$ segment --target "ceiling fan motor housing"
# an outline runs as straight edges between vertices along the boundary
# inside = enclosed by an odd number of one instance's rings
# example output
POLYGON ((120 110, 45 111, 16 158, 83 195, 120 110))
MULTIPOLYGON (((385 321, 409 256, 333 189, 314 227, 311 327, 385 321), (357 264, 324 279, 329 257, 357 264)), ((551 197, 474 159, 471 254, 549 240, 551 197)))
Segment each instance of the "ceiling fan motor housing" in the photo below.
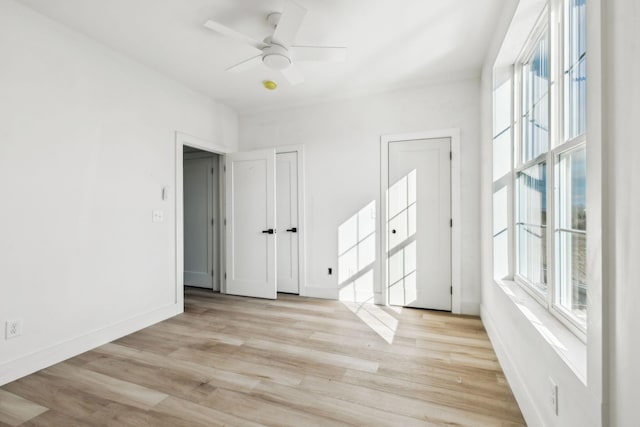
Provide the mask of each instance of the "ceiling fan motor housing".
POLYGON ((280 45, 276 44, 272 44, 262 49, 262 60, 265 65, 273 69, 280 70, 285 69, 291 65, 291 59, 288 50, 284 47, 280 45))

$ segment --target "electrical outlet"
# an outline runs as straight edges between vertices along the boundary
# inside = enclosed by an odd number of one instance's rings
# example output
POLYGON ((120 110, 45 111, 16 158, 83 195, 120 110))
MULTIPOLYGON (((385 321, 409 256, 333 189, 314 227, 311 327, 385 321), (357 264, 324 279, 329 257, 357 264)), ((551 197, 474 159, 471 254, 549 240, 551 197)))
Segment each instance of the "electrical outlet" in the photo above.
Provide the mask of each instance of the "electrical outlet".
POLYGON ((22 335, 22 322, 21 318, 16 320, 10 320, 6 321, 6 331, 5 335, 6 339, 8 339, 16 337, 22 335))
POLYGON ((549 388, 550 396, 550 404, 553 412, 557 417, 558 413, 558 387, 554 380, 550 377, 549 376, 549 380, 550 390, 549 388))

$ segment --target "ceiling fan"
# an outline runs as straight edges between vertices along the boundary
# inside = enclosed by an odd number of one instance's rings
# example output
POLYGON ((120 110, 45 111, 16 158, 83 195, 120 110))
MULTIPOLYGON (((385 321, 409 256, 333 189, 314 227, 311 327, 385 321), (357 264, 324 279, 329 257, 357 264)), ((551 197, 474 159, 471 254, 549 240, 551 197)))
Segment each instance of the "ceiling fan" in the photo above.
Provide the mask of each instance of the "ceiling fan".
POLYGON ((303 82, 303 78, 295 64, 298 61, 343 61, 346 57, 346 47, 314 46, 303 46, 293 45, 294 40, 305 17, 307 10, 293 1, 289 0, 285 4, 283 11, 270 13, 266 18, 270 25, 274 27, 273 34, 267 37, 261 42, 213 20, 209 20, 203 25, 207 28, 225 36, 247 44, 255 48, 259 53, 226 69, 231 72, 241 72, 252 68, 262 63, 270 68, 279 70, 288 81, 293 85, 303 82))

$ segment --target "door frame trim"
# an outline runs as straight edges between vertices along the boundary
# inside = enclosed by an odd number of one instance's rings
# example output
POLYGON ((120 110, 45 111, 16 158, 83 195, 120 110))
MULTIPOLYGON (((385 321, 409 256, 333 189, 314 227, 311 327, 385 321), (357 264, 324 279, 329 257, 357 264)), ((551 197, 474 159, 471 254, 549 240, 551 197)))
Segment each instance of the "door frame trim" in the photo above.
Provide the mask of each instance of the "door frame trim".
MULTIPOLYGON (((219 162, 223 162, 225 154, 232 152, 229 148, 182 132, 176 131, 175 136, 175 189, 174 193, 175 219, 175 303, 184 308, 184 219, 183 186, 183 146, 187 146, 220 155, 219 162)), ((221 210, 224 209, 224 174, 220 172, 221 168, 219 166, 219 196, 220 198, 218 218, 225 218, 221 210)), ((225 243, 224 229, 220 228, 220 243, 221 249, 224 249, 225 243)), ((223 275, 220 275, 220 289, 226 289, 226 282, 223 275)), ((220 266, 225 265, 224 251, 220 250, 220 266)))
POLYGON ((447 129, 396 134, 382 135, 380 142, 380 203, 376 206, 379 230, 378 257, 379 261, 379 287, 376 291, 378 303, 388 306, 388 286, 385 250, 387 237, 384 232, 386 221, 386 209, 382 209, 387 204, 386 191, 389 185, 389 170, 388 166, 389 148, 390 143, 394 142, 427 139, 450 138, 452 155, 451 166, 451 215, 453 222, 451 233, 451 269, 452 291, 452 313, 461 315, 461 248, 462 244, 461 235, 461 167, 460 144, 460 130, 456 128, 447 129))
POLYGON ((306 239, 305 204, 305 154, 304 145, 288 145, 275 147, 276 154, 293 152, 297 152, 297 168, 298 190, 298 252, 298 291, 300 296, 307 296, 306 261, 306 247, 305 243, 306 239))

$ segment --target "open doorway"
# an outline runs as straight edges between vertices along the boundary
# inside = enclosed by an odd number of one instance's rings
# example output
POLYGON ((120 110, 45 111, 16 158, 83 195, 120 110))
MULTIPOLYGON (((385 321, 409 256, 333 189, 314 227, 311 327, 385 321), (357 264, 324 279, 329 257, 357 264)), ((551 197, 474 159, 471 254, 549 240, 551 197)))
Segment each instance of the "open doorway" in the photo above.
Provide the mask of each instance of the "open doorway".
POLYGON ((216 291, 220 291, 220 255, 221 251, 220 236, 220 224, 219 169, 219 155, 188 146, 183 146, 183 205, 184 267, 184 285, 194 287, 209 289, 216 291))
MULTIPOLYGON (((227 147, 190 135, 176 131, 175 158, 175 273, 176 284, 175 291, 175 302, 182 307, 184 303, 184 291, 186 286, 193 283, 194 276, 204 279, 205 272, 209 272, 210 280, 195 285, 212 291, 217 290, 225 293, 226 285, 224 270, 225 260, 224 207, 225 181, 223 169, 224 157, 230 151, 227 147), (189 260, 186 267, 184 261, 192 256, 185 253, 186 247, 190 245, 188 236, 185 242, 185 232, 191 233, 186 223, 193 221, 185 218, 185 198, 188 202, 194 195, 185 195, 185 190, 191 192, 188 181, 185 187, 185 176, 190 174, 189 169, 191 164, 187 163, 187 171, 185 175, 185 163, 200 158, 213 158, 213 166, 208 169, 211 182, 206 184, 212 190, 200 196, 200 204, 205 207, 187 216, 197 218, 199 214, 204 219, 194 220, 198 225, 195 229, 204 230, 204 239, 200 240, 199 244, 201 248, 207 247, 199 251, 200 258, 189 260), (184 274, 193 271, 197 274, 184 274), (213 214, 209 215, 210 210, 213 214)), ((187 176, 187 182, 191 177, 187 176)), ((192 249, 187 250, 192 253, 192 249)))

